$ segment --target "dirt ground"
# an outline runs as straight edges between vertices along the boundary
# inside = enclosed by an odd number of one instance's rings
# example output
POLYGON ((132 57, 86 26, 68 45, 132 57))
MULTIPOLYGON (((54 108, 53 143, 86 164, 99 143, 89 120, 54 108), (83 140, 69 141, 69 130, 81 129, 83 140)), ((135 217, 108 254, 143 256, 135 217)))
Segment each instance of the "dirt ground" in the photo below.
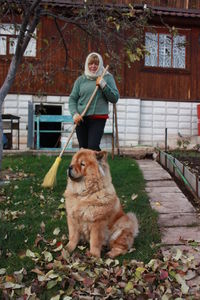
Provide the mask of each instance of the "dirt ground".
POLYGON ((187 166, 188 170, 189 168, 191 172, 194 173, 198 175, 200 175, 200 157, 180 157, 179 160, 180 161, 186 166, 187 166))

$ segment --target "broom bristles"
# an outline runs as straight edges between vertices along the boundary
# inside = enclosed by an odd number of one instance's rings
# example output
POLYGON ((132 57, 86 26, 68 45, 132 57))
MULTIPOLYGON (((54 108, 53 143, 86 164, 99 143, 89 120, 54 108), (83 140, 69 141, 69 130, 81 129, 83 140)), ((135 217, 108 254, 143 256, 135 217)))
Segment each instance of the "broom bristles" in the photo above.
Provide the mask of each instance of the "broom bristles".
POLYGON ((57 171, 59 165, 61 161, 61 157, 59 157, 61 156, 57 157, 54 163, 46 175, 43 181, 42 186, 43 187, 48 188, 52 188, 54 187, 56 183, 56 179, 57 171))

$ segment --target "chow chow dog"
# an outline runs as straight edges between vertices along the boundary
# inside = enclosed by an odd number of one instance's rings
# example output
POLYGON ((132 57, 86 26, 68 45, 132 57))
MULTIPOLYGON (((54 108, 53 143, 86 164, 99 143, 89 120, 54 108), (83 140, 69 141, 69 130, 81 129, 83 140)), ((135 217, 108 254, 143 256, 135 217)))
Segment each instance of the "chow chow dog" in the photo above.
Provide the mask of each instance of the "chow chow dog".
POLYGON ((96 151, 85 149, 80 149, 73 157, 68 172, 68 183, 64 194, 69 234, 69 241, 67 245, 67 249, 70 253, 75 249, 81 238, 90 243, 90 254, 96 257, 100 257, 103 246, 109 246, 109 251, 107 254, 111 259, 121 254, 125 254, 131 247, 135 237, 138 233, 138 223, 135 214, 131 213, 125 214, 116 193, 113 185, 107 160, 107 152, 103 151, 96 151))

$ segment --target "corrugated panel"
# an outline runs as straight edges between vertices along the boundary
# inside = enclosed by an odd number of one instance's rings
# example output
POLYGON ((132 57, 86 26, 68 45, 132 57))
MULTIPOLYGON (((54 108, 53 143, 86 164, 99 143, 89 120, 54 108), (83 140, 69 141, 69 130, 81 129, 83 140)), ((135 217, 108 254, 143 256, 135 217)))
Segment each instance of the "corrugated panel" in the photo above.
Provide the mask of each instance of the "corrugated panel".
POLYGON ((29 101, 28 104, 28 133, 27 146, 31 149, 35 148, 34 147, 34 131, 33 116, 34 112, 33 103, 29 101))
MULTIPOLYGON (((147 1, 139 0, 135 0, 134 3, 135 4, 144 4, 144 3, 148 5, 166 7, 170 7, 186 9, 199 9, 200 7, 200 1, 198 0, 145 0, 147 1)), ((69 4, 84 4, 85 2, 86 1, 66 0, 53 0, 49 1, 47 0, 43 0, 43 2, 46 2, 54 4, 61 5, 68 3, 69 4)), ((124 4, 129 5, 130 1, 131 0, 104 0, 103 3, 111 4, 126 5, 124 4)))
POLYGON ((191 171, 187 169, 189 168, 185 167, 184 175, 186 179, 190 184, 191 185, 194 192, 196 193, 199 191, 196 191, 196 178, 195 174, 191 173, 191 171))

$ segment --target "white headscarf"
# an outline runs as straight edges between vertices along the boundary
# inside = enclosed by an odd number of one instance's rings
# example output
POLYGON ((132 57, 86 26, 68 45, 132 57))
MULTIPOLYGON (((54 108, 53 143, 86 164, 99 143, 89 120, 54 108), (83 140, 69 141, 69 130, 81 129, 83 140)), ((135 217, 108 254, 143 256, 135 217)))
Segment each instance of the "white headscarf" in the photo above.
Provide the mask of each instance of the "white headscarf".
POLYGON ((93 80, 94 80, 98 77, 102 75, 103 71, 104 71, 103 60, 100 54, 96 53, 97 52, 93 52, 89 54, 86 59, 85 64, 85 69, 84 73, 87 78, 93 80), (96 73, 94 73, 90 72, 88 66, 88 62, 90 58, 93 54, 94 55, 98 57, 99 61, 99 65, 97 70, 96 73))

